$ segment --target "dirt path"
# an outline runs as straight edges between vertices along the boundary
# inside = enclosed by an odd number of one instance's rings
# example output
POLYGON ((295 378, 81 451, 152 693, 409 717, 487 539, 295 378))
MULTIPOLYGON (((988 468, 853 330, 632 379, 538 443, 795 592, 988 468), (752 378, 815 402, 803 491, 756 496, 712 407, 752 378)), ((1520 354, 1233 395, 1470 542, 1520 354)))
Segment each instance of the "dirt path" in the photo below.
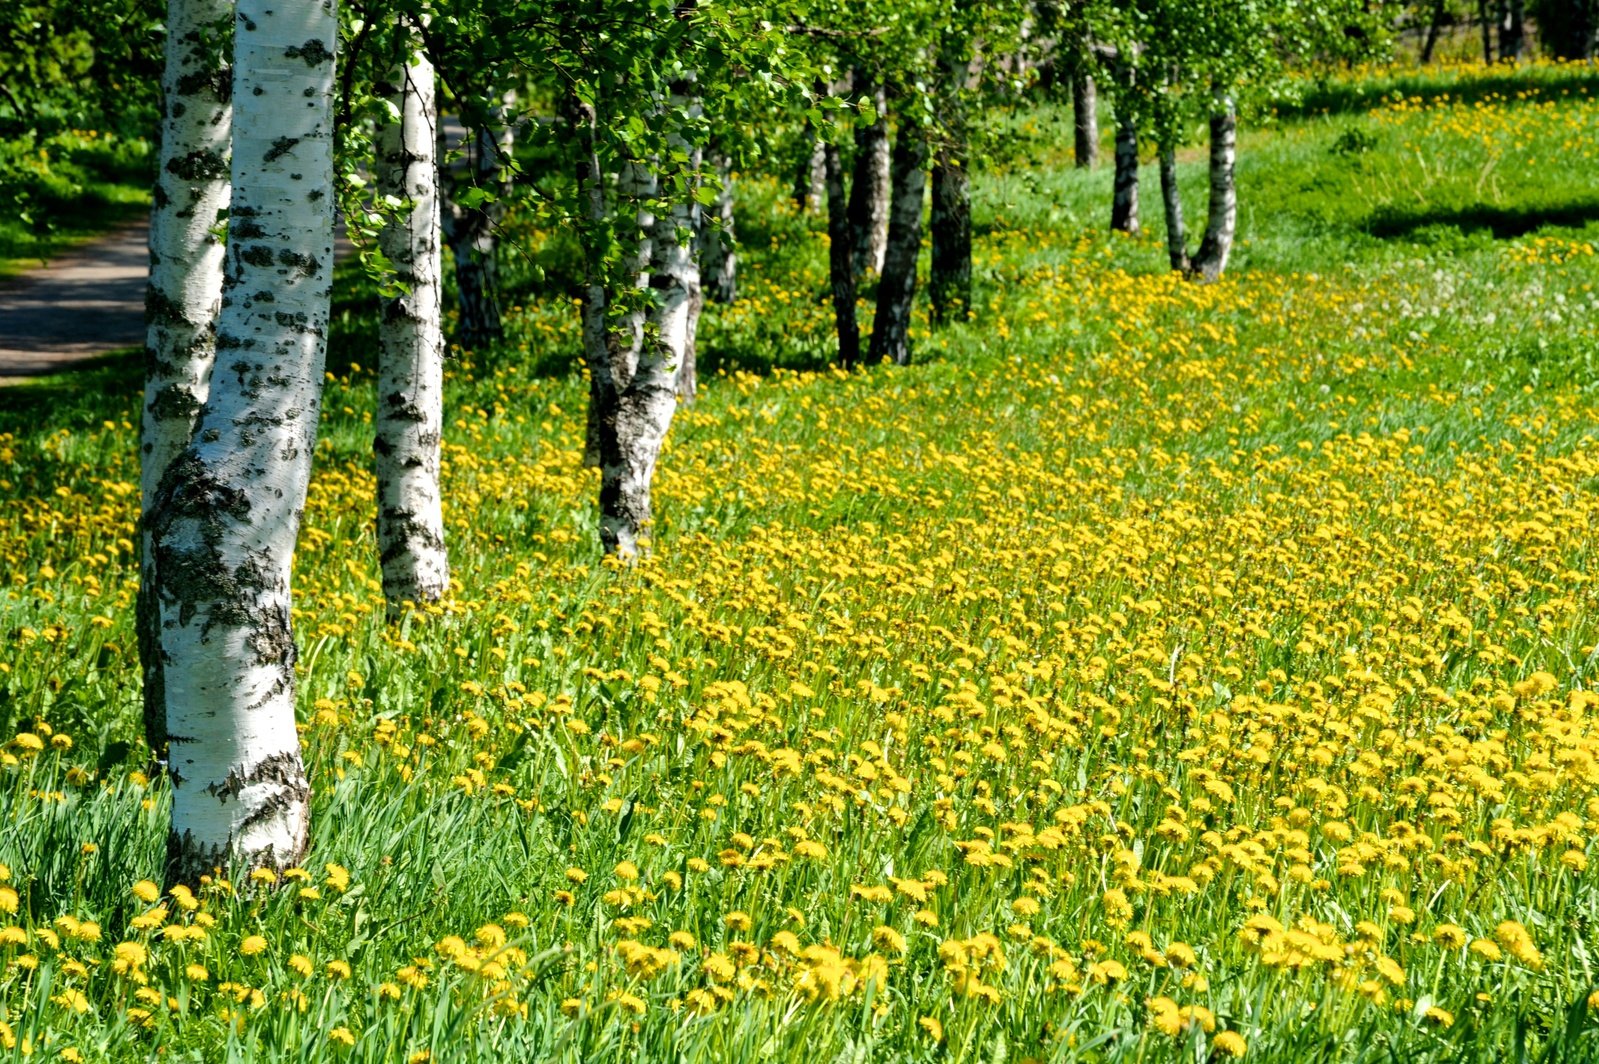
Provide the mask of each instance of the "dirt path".
POLYGON ((139 219, 118 228, 51 261, 48 266, 0 283, 0 385, 57 371, 114 350, 142 344, 144 336, 144 300, 148 269, 148 221, 139 219))

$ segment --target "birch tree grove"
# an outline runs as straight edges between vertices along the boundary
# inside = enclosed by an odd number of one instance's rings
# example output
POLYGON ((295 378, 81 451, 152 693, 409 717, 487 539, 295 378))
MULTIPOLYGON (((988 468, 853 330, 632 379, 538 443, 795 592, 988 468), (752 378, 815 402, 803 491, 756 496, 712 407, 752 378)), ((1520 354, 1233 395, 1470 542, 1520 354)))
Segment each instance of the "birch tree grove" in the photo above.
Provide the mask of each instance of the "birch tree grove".
POLYGON ((443 357, 440 213, 435 153, 437 120, 433 66, 417 46, 397 66, 387 87, 392 116, 379 130, 376 147, 378 193, 402 204, 382 229, 378 244, 395 269, 400 292, 384 299, 380 317, 377 403, 374 447, 378 502, 378 540, 384 592, 392 615, 404 602, 431 603, 445 596, 449 583, 439 479, 443 408, 443 357))
POLYGON ((232 4, 221 0, 170 0, 167 10, 161 149, 150 227, 150 271, 146 305, 146 372, 141 434, 141 576, 136 619, 143 676, 145 737, 157 756, 164 750, 166 729, 154 558, 149 523, 156 494, 167 468, 188 443, 209 384, 216 343, 216 320, 222 289, 223 243, 214 231, 229 202, 228 158, 231 135, 231 77, 227 54, 232 4))
POLYGON ((224 295, 217 328, 218 366, 193 436, 164 476, 151 512, 173 800, 167 872, 170 881, 192 883, 219 866, 246 865, 282 869, 303 859, 308 837, 310 787, 303 767, 294 717, 296 654, 291 622, 290 568, 317 435, 332 271, 332 103, 337 14, 331 0, 282 5, 266 0, 238 0, 235 25, 232 196, 224 295))

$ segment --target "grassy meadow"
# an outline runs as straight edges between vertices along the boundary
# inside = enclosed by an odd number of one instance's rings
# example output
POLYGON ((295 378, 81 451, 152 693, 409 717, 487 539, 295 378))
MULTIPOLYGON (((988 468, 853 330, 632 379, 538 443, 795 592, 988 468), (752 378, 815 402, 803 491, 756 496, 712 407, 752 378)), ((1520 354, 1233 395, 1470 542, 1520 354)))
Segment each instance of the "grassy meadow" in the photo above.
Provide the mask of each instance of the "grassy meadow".
MULTIPOLYGON (((0 1053, 70 1061, 989 1061, 1572 1062, 1599 1059, 1599 558, 1599 73, 1573 66, 1356 72, 1243 123, 1240 240, 1228 278, 1203 287, 1166 272, 1155 167, 1144 168, 1144 236, 1105 235, 1111 174, 1072 170, 1069 113, 1029 108, 999 118, 991 167, 976 178, 978 304, 970 323, 918 336, 915 366, 832 370, 822 219, 797 213, 775 179, 740 183, 741 302, 706 311, 701 400, 678 414, 657 479, 655 554, 632 571, 599 561, 573 308, 557 245, 528 232, 510 264, 516 303, 507 343, 451 362, 444 477, 455 595, 386 626, 374 545, 369 300, 351 275, 339 292, 322 438, 296 570, 302 737, 314 789, 312 857, 285 882, 216 881, 196 894, 159 891, 169 796, 141 748, 134 636, 137 358, 0 394, 0 1053)), ((1202 151, 1183 170, 1190 219, 1203 219, 1202 151)))

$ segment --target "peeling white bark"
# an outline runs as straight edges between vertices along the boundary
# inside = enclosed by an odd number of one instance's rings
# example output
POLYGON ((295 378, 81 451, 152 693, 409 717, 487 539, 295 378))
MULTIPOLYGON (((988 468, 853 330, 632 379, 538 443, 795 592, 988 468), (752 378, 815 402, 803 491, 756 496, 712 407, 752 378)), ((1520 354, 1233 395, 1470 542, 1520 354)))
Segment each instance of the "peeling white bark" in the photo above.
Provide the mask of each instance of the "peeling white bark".
POLYGON ((322 383, 333 258, 332 196, 332 101, 337 20, 332 0, 283 5, 268 0, 238 0, 235 25, 235 105, 231 211, 223 306, 217 323, 217 368, 192 441, 166 472, 150 522, 158 570, 173 807, 168 849, 168 878, 191 883, 217 866, 287 867, 302 859, 307 844, 310 793, 295 727, 295 649, 291 625, 291 562, 314 451, 322 383))
POLYGON ((440 211, 435 157, 436 129, 434 70, 419 48, 412 59, 394 70, 388 96, 399 118, 380 127, 377 144, 377 185, 379 193, 396 197, 410 206, 387 223, 378 240, 406 292, 384 301, 379 328, 380 345, 374 450, 378 501, 378 538, 384 593, 392 614, 404 603, 438 602, 448 590, 449 578, 439 483, 443 404, 443 337, 441 319, 440 211))
POLYGON ((228 161, 232 120, 227 40, 233 5, 225 0, 168 0, 161 147, 150 226, 150 272, 146 303, 146 372, 141 434, 141 581, 137 607, 137 623, 144 680, 145 737, 158 757, 165 744, 165 716, 153 556, 147 520, 163 475, 188 442, 207 392, 215 350, 215 321, 221 298, 223 243, 213 232, 229 200, 228 161))

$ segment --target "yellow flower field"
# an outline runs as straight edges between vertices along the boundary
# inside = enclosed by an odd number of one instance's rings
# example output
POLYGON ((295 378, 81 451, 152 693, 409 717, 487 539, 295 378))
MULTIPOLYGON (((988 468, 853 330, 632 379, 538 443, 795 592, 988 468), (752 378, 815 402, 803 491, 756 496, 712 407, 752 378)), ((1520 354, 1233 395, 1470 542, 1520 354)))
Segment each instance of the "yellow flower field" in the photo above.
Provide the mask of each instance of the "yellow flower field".
MULTIPOLYGON (((920 340, 925 361, 906 370, 727 372, 677 418, 657 482, 657 549, 633 571, 597 561, 579 382, 467 357, 455 366, 444 482, 456 595, 386 627, 372 535, 372 481, 363 451, 371 376, 359 367, 332 384, 297 574, 303 740, 314 787, 313 856, 304 869, 160 891, 166 791, 136 749, 134 395, 0 436, 1 712, 12 725, 0 761, 0 1046, 42 1059, 293 1059, 1074 1060, 1499 1060, 1515 1042, 1595 1054, 1592 848, 1599 821, 1598 399, 1570 352, 1595 350, 1593 225, 1474 243, 1443 256, 1402 244, 1312 263, 1275 261, 1270 217, 1245 227, 1245 267, 1214 286, 1160 272, 1159 232, 1131 241, 1064 229, 1002 186, 978 252, 984 305, 972 325, 920 340)), ((1571 100, 1386 107, 1358 119, 1382 138, 1487 138, 1507 205, 1553 193, 1525 177, 1535 162, 1595 130, 1599 110, 1586 95, 1571 100)), ((825 338, 811 270, 776 253, 749 259, 760 314, 825 338)), ((1345 166, 1325 148, 1338 129, 1309 122, 1260 139, 1312 169, 1345 166)), ((572 342, 565 304, 527 308, 531 343, 572 342)), ((1106 180, 1067 174, 1056 195, 1088 217, 1106 180)), ((1244 152, 1244 202, 1273 203, 1244 152)), ((773 326, 729 317, 721 336, 773 326)))

